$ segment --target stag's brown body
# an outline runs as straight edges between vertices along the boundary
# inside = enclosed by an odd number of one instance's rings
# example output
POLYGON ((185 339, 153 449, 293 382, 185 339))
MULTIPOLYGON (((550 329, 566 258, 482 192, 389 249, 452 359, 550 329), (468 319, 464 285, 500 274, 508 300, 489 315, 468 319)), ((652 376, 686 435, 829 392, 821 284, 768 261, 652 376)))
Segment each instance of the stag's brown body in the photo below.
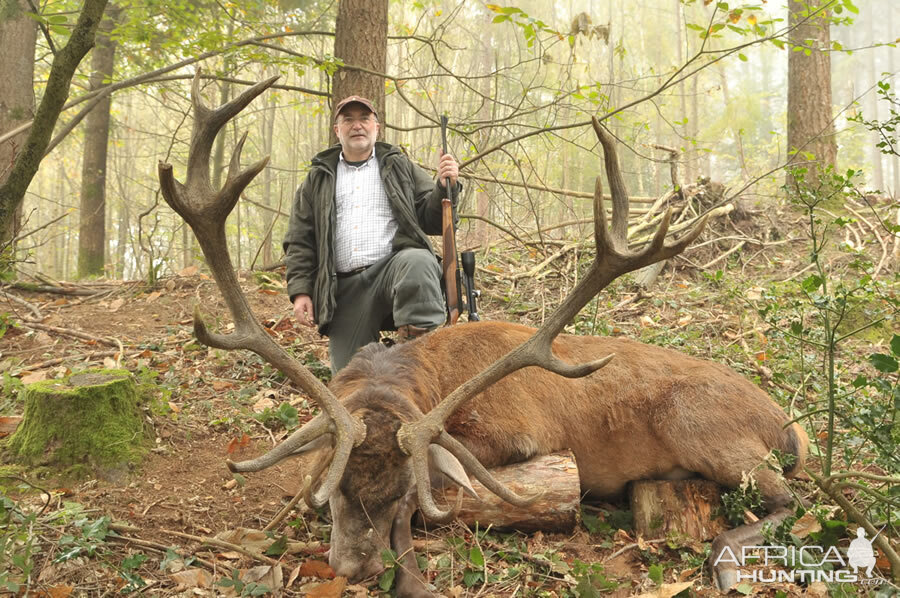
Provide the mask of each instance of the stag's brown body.
MULTIPOLYGON (((665 479, 691 472, 732 488, 741 482, 741 473, 755 470, 772 449, 797 457, 793 470, 802 465, 806 447, 806 433, 796 424, 786 427, 789 418, 766 393, 727 366, 623 338, 560 335, 552 346, 556 356, 573 364, 615 354, 615 358, 603 369, 585 378, 567 379, 535 366, 514 372, 458 409, 448 422, 446 429, 488 467, 517 462, 568 448, 576 454, 582 491, 600 499, 620 495, 628 482, 641 479, 665 479)), ((526 341, 535 330, 511 323, 483 322, 441 329, 417 341, 385 351, 373 345, 364 349, 330 385, 338 398, 380 387, 388 388, 426 413, 475 372, 526 341)), ((784 493, 776 475, 757 472, 766 496, 784 493)))

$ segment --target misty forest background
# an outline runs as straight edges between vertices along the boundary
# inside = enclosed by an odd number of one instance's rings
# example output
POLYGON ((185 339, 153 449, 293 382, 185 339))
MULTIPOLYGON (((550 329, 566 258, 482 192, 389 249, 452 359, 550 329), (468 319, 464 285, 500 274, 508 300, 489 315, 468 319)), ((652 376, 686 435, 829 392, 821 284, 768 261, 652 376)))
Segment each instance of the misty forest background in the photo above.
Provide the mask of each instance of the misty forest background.
MULTIPOLYGON (((154 279, 200 263, 189 231, 159 197, 156 161, 169 161, 182 173, 190 135, 189 84, 195 70, 202 67, 204 94, 211 105, 241 92, 249 83, 278 74, 276 87, 248 108, 221 134, 213 166, 216 180, 238 135, 248 130, 245 164, 270 154, 270 165, 248 190, 229 222, 232 257, 239 268, 268 266, 278 261, 292 199, 314 153, 329 144, 331 91, 348 74, 375 75, 384 93, 384 140, 403 145, 416 162, 431 167, 440 148, 439 115, 451 118, 450 148, 465 167, 461 213, 480 217, 462 220, 461 246, 478 248, 510 232, 521 236, 590 217, 590 193, 601 166, 598 145, 587 120, 599 115, 627 147, 620 152, 629 192, 649 202, 673 188, 665 147, 678 150, 678 182, 684 186, 704 177, 727 187, 724 203, 736 198, 763 208, 778 200, 791 153, 788 143, 788 12, 783 2, 743 3, 569 0, 557 2, 389 2, 385 69, 342 69, 334 47, 338 2, 321 1, 216 3, 191 1, 110 3, 95 48, 74 73, 69 99, 91 98, 90 91, 115 83, 108 120, 90 120, 104 105, 85 101, 62 112, 54 140, 21 204, 15 269, 64 280, 101 276, 118 279, 154 279), (108 128, 108 137, 93 135, 108 128)), ((879 136, 851 118, 887 119, 891 105, 877 94, 878 82, 892 82, 900 57, 894 43, 900 22, 900 5, 889 0, 833 3, 826 57, 830 59, 830 104, 824 108, 834 129, 805 134, 836 145, 836 168, 863 170, 862 188, 893 197, 900 185, 900 161, 876 147, 879 136)), ((42 23, 23 17, 36 32, 33 69, 35 102, 39 102, 52 60, 77 16, 79 2, 48 2, 41 6, 42 23)), ((829 95, 829 78, 804 66, 813 75, 801 82, 803 95, 820 102, 829 95)), ((6 141, 0 179, 9 171, 25 133, 6 141)), ((583 238, 590 229, 583 223, 550 230, 550 238, 583 238)), ((19 110, 0 127, 5 133, 31 117, 19 110)), ((813 146, 801 147, 800 162, 822 159, 813 146)), ((354 26, 377 33, 378 27, 364 16, 354 26)), ((360 34, 349 43, 374 46, 378 41, 360 34)), ((8 60, 26 64, 30 56, 16 55, 8 60)))

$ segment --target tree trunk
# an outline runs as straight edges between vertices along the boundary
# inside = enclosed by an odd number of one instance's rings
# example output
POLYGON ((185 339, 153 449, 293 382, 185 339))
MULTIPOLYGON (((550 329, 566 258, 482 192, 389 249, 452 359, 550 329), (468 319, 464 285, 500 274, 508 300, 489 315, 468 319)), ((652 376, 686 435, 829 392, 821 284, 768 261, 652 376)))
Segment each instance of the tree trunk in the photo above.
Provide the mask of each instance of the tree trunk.
POLYGON ((708 541, 727 529, 724 518, 715 515, 720 505, 720 488, 716 483, 699 479, 677 481, 638 481, 631 485, 630 496, 635 532, 645 540, 668 537, 670 534, 687 536, 700 541, 708 541))
MULTIPOLYGON (((483 528, 490 524, 493 529, 516 530, 528 533, 538 531, 568 533, 577 525, 580 506, 580 485, 577 467, 572 453, 568 451, 537 457, 525 462, 490 469, 497 481, 523 497, 543 490, 543 495, 528 507, 516 507, 504 501, 486 489, 476 480, 471 480, 479 500, 465 494, 458 519, 471 527, 478 521, 483 528)), ((450 505, 455 505, 458 488, 453 486, 435 490, 436 499, 450 505)))
MULTIPOLYGON (((811 180, 826 167, 835 165, 837 149, 832 118, 830 44, 830 31, 827 11, 816 11, 819 3, 812 1, 789 0, 789 23, 793 28, 789 35, 787 137, 789 163, 808 168, 807 180, 811 180), (807 154, 813 155, 810 160, 807 154)), ((788 183, 793 182, 788 175, 788 183)))
MULTIPOLYGON (((265 94, 265 107, 261 115, 260 124, 262 129, 263 153, 269 156, 273 155, 274 137, 274 124, 277 116, 273 94, 265 94)), ((252 267, 271 264, 275 261, 273 255, 273 237, 272 233, 273 225, 276 216, 271 210, 261 209, 260 212, 262 223, 264 238, 262 239, 261 264, 258 264, 255 259, 252 267)), ((274 208, 272 197, 272 168, 267 168, 262 171, 263 183, 263 196, 260 201, 265 206, 274 208)))
MULTIPOLYGON (((34 84, 33 80, 37 22, 26 14, 31 11, 27 0, 6 0, 0 4, 0 49, 0 77, 4 83, 0 88, 0 132, 9 131, 34 117, 34 84)), ((13 164, 28 134, 24 132, 0 144, 0 184, 7 180, 13 164)), ((21 221, 21 203, 15 217, 0 232, 0 252, 4 249, 7 242, 16 237, 21 221)), ((0 263, 0 270, 6 269, 0 263)))
MULTIPOLYGON (((106 241, 106 187, 107 155, 110 127, 111 96, 105 96, 85 118, 85 134, 81 186, 78 261, 78 277, 102 276, 104 272, 106 241)), ((111 5, 97 33, 95 46, 92 55, 92 72, 90 78, 90 90, 96 90, 109 85, 114 69, 116 43, 110 36, 119 14, 119 8, 111 5)))
MULTIPOLYGON (((341 0, 338 5, 338 13, 335 30, 334 54, 345 64, 363 68, 383 74, 386 70, 388 15, 388 0, 341 0)), ((349 95, 360 95, 372 101, 378 113, 380 122, 385 123, 385 114, 384 77, 352 69, 341 67, 335 73, 332 92, 333 105, 349 95)), ((332 130, 331 137, 332 143, 337 141, 332 130)))
POLYGON ((78 65, 94 43, 94 37, 108 0, 85 0, 77 22, 65 47, 55 53, 44 93, 28 135, 7 179, 0 187, 0 231, 8 230, 16 211, 22 203, 27 189, 38 169, 50 140, 55 124, 68 96, 71 80, 78 65))
MULTIPOLYGON (((900 157, 893 155, 888 158, 892 168, 892 185, 891 194, 894 199, 900 197, 900 157)), ((897 9, 892 3, 887 10, 887 23, 888 31, 894 31, 894 14, 897 9)), ((888 68, 890 73, 895 73, 897 68, 896 61, 896 51, 888 51, 889 60, 889 64, 888 68)), ((900 248, 900 243, 894 249, 900 248)))
MULTIPOLYGON (((885 184, 881 149, 876 146, 880 140, 880 136, 877 132, 873 131, 868 134, 869 140, 868 144, 872 166, 872 176, 870 180, 870 187, 880 191, 884 191, 885 184)), ((869 86, 876 84, 879 79, 879 72, 876 65, 877 53, 874 49, 868 53, 867 61, 868 71, 867 82, 869 86)), ((868 118, 878 120, 879 112, 879 98, 876 86, 867 93, 868 118)), ((877 10, 873 2, 868 8, 867 29, 867 35, 868 43, 872 43, 875 39, 874 23, 883 10, 877 10)), ((887 13, 891 10, 888 6, 887 13)))
POLYGON ((63 379, 38 382, 27 386, 25 392, 25 410, 23 420, 8 441, 8 450, 15 460, 28 466, 47 465, 59 468, 66 474, 80 477, 89 473, 108 479, 118 479, 141 459, 146 439, 139 394, 131 374, 124 370, 88 370, 63 379))

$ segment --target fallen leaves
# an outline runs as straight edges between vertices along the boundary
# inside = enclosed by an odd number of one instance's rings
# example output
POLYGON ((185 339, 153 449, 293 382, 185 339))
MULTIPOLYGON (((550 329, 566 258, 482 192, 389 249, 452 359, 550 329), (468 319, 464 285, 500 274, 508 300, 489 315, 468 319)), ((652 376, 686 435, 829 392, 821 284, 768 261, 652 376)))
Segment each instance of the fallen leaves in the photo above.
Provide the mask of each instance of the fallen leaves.
POLYGON ((310 587, 304 586, 307 598, 340 598, 347 585, 347 579, 344 577, 338 577, 333 580, 310 587))
POLYGON ((2 416, 0 419, 0 438, 14 433, 22 419, 22 416, 2 416))
POLYGON ((230 441, 226 450, 226 454, 230 455, 239 449, 249 446, 251 438, 245 433, 239 438, 234 438, 230 441))
POLYGON ((187 569, 170 575, 169 578, 177 584, 176 592, 190 588, 203 588, 210 587, 212 583, 212 579, 210 574, 206 570, 197 568, 193 569, 187 569))
POLYGON ((692 586, 694 582, 681 582, 683 583, 663 584, 653 592, 643 593, 637 596, 637 598, 670 598, 684 591, 692 586))

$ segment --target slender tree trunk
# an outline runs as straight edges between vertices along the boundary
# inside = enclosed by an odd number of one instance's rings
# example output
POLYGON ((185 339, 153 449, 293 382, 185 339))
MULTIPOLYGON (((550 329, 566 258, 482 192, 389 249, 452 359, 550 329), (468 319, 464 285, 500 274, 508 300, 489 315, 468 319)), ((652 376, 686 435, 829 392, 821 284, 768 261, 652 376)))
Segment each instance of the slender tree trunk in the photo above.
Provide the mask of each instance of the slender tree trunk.
MULTIPOLYGON (((106 96, 90 111, 85 120, 85 134, 81 184, 79 237, 78 246, 78 278, 104 275, 106 240, 106 180, 110 122, 111 96, 106 96)), ((116 43, 110 36, 119 14, 119 8, 111 4, 96 36, 96 43, 92 55, 92 72, 90 78, 90 89, 95 90, 109 85, 114 69, 116 43)))
MULTIPOLYGON (((334 54, 347 65, 357 66, 381 73, 386 72, 388 16, 388 0, 341 0, 338 5, 338 12, 335 31, 334 54)), ((347 96, 358 95, 368 98, 374 103, 381 122, 385 123, 384 77, 341 67, 335 73, 332 92, 333 105, 347 96)), ((332 131, 332 142, 337 141, 332 131)))
MULTIPOLYGON (((891 191, 894 198, 900 197, 900 157, 893 155, 889 160, 892 167, 892 180, 893 182, 891 191)), ((894 27, 895 17, 894 13, 897 9, 895 4, 891 3, 888 7, 887 12, 887 23, 888 31, 895 31, 894 27)), ((896 56, 898 52, 894 49, 888 50, 889 62, 889 72, 896 73, 897 71, 896 56)))
MULTIPOLYGON (((276 117, 276 111, 272 94, 265 94, 265 108, 260 119, 264 149, 264 154, 272 156, 274 140, 274 125, 276 117)), ((268 265, 274 263, 272 247, 272 225, 276 215, 272 212, 264 209, 260 211, 263 228, 262 233, 266 236, 262 239, 261 264, 257 261, 257 265, 268 265)), ((271 195, 272 185, 272 168, 266 168, 263 172, 263 196, 260 202, 266 206, 274 208, 271 195)))
MULTIPOLYGON (((108 0, 85 0, 78 19, 66 45, 55 54, 41 102, 35 115, 34 122, 6 180, 0 187, 0 231, 7 231, 16 212, 23 200, 28 187, 37 171, 50 140, 53 129, 68 95, 72 77, 82 59, 94 43, 94 36, 108 0)), ((3 52, 7 51, 4 44, 3 52)))
MULTIPOLYGON (((9 131, 25 121, 31 120, 34 115, 34 85, 33 80, 37 22, 26 14, 30 9, 28 0, 0 0, 0 73, 3 83, 0 87, 0 132, 9 131)), ((0 144, 0 183, 5 183, 10 173, 16 158, 28 134, 24 132, 0 144)), ((21 203, 6 228, 0 230, 0 251, 4 248, 7 242, 16 236, 21 223, 21 203)))
MULTIPOLYGON (((875 189, 884 190, 885 183, 881 150, 876 145, 880 140, 879 133, 870 131, 868 144, 872 166, 872 177, 869 184, 875 189)), ((868 54, 867 60, 868 64, 868 75, 867 79, 868 87, 875 84, 879 78, 879 72, 876 65, 877 49, 872 49, 868 54)), ((873 43, 875 39, 874 21, 878 18, 881 10, 876 9, 874 2, 870 2, 868 7, 867 30, 867 37, 868 43, 873 43)), ((879 97, 874 88, 870 91, 867 98, 868 118, 878 120, 879 106, 879 97)), ((890 12, 891 8, 887 6, 887 12, 890 12)))
POLYGON ((815 12, 818 4, 813 1, 789 0, 789 23, 793 28, 789 35, 788 81, 787 140, 790 164, 804 165, 808 170, 807 180, 826 167, 835 165, 837 149, 832 118, 831 67, 829 50, 830 34, 827 11, 815 12), (807 16, 814 11, 814 16, 807 16))

